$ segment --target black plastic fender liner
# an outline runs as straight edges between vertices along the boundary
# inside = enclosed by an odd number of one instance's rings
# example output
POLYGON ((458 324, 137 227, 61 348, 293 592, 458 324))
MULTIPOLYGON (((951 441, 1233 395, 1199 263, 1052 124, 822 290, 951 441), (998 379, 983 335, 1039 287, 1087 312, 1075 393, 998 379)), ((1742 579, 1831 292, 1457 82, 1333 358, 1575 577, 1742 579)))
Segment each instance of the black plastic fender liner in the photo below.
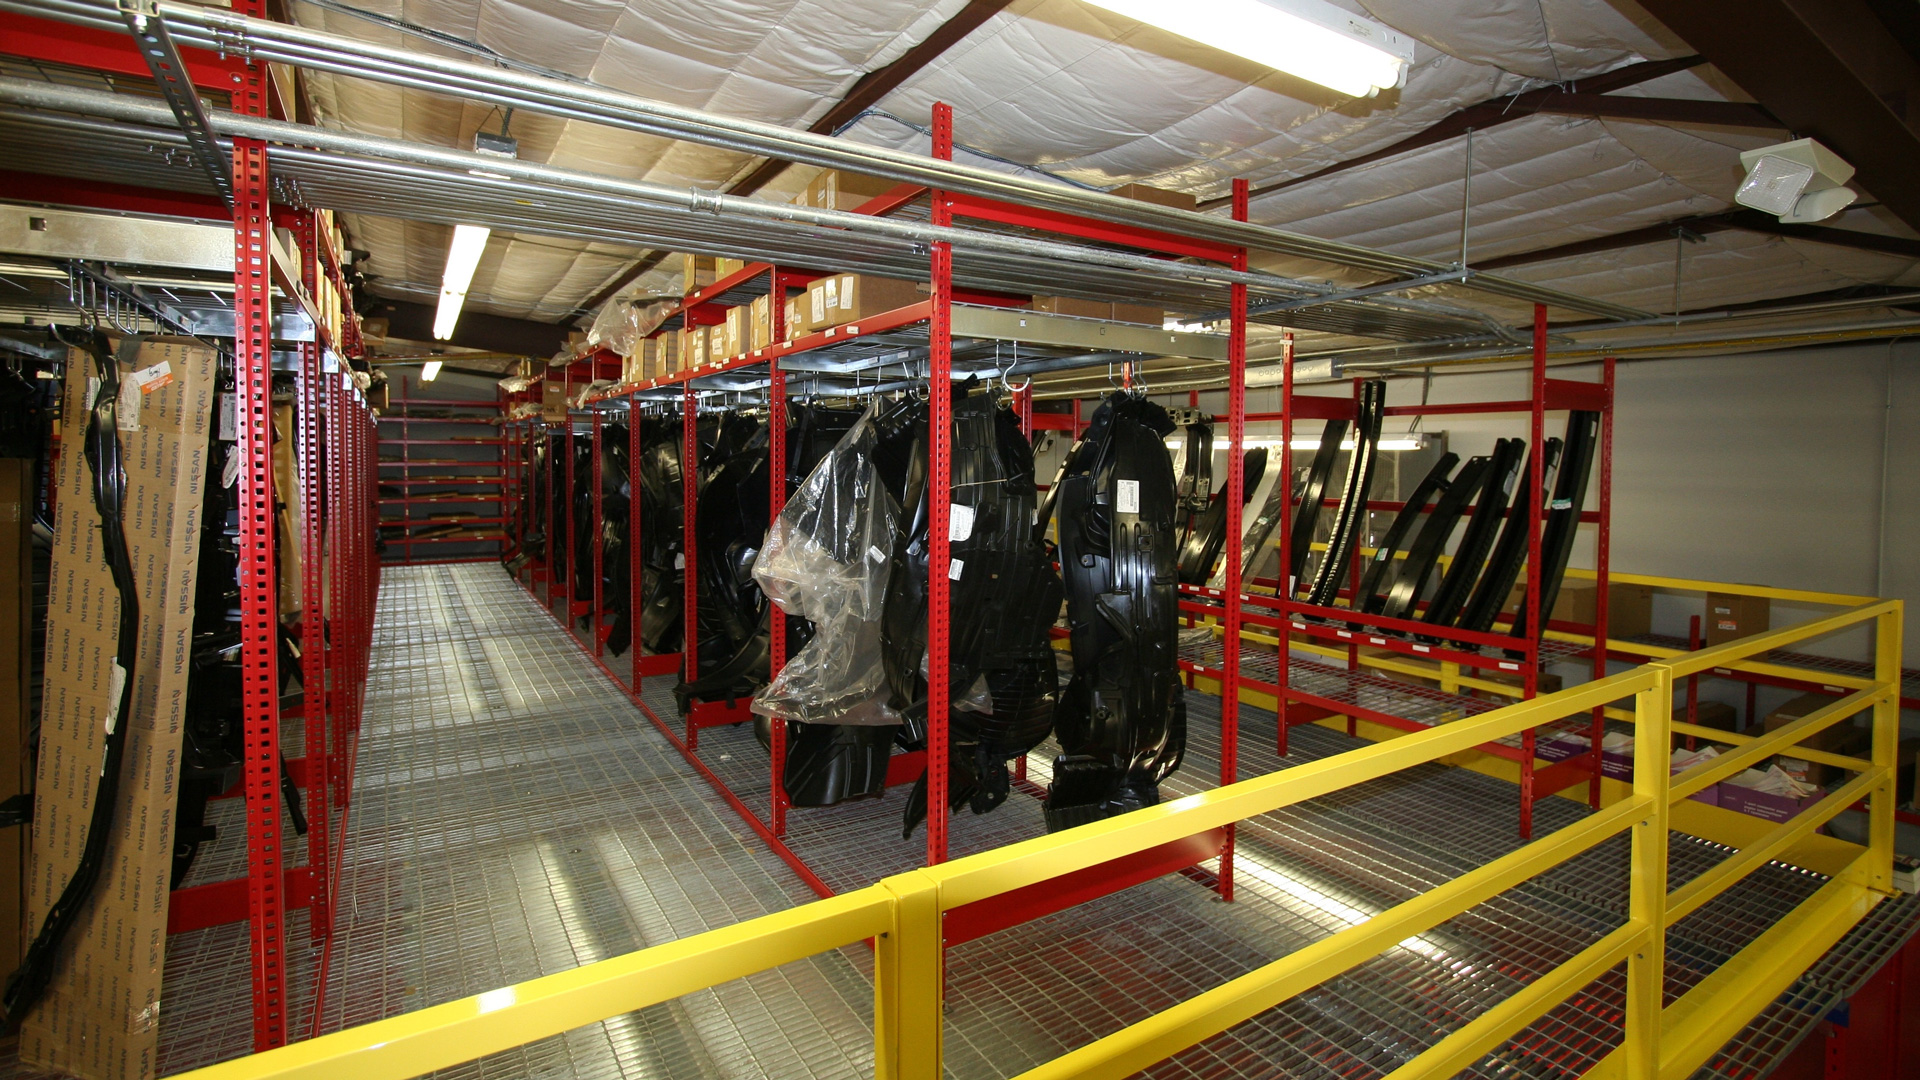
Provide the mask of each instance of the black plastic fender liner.
POLYGON ((1516 438, 1497 440, 1474 509, 1452 559, 1421 619, 1429 625, 1451 626, 1457 618, 1481 575, 1507 512, 1519 475, 1525 451, 1525 441, 1516 438))
MULTIPOLYGON (((1178 555, 1177 570, 1181 584, 1204 585, 1211 579, 1225 541, 1228 506, 1226 492, 1217 492, 1205 511, 1191 516, 1178 555)), ((1247 450, 1243 458, 1243 507, 1263 479, 1268 457, 1266 447, 1247 450)))
POLYGON ((1353 602, 1354 609, 1377 614, 1386 600, 1381 594, 1398 566, 1396 559, 1413 527, 1435 495, 1448 486, 1448 479, 1459 459, 1455 453, 1446 452, 1436 461, 1405 502, 1380 542, 1363 578, 1360 592, 1353 602))
POLYGON ((1184 691, 1177 668, 1178 586, 1176 541, 1177 495, 1170 460, 1162 441, 1173 425, 1164 408, 1122 391, 1108 397, 1096 413, 1061 482, 1057 511, 1061 566, 1065 575, 1074 672, 1056 713, 1055 734, 1062 748, 1045 806, 1050 831, 1065 828, 1158 802, 1157 784, 1179 765, 1185 746, 1184 691))
POLYGON ((1353 450, 1350 454, 1342 494, 1328 542, 1328 548, 1317 570, 1306 602, 1322 606, 1331 606, 1337 597, 1341 579, 1346 573, 1349 559, 1367 515, 1366 506, 1378 457, 1378 443, 1384 419, 1386 381, 1376 379, 1363 382, 1358 406, 1353 450))
MULTIPOLYGON (((1455 624, 1462 629, 1485 632, 1490 630, 1507 601, 1526 558, 1532 490, 1531 463, 1523 466, 1498 540, 1483 575, 1455 624)), ((1545 448, 1545 459, 1542 463, 1543 475, 1550 483, 1564 444, 1560 438, 1549 438, 1545 448)))
POLYGON ((1393 575, 1379 613, 1391 618, 1412 619, 1416 617, 1418 604, 1437 562, 1466 508, 1478 494, 1489 470, 1490 460, 1487 456, 1476 456, 1467 460, 1449 483, 1422 526, 1407 554, 1393 575))
MULTIPOLYGON (((113 711, 108 718, 92 807, 81 853, 70 878, 47 911, 40 928, 0 996, 0 1028, 15 1029, 45 992, 52 978, 61 945, 94 892, 111 837, 133 707, 141 620, 138 586, 124 529, 127 483, 118 426, 117 404, 121 387, 119 364, 102 332, 94 330, 86 342, 100 372, 85 431, 84 456, 93 478, 93 501, 102 532, 103 550, 120 603, 115 655, 100 676, 108 685, 113 711)), ((121 343, 130 360, 141 339, 130 336, 121 343)))
POLYGON ((721 424, 722 444, 738 448, 716 468, 700 494, 695 510, 696 554, 699 594, 697 631, 700 635, 700 670, 691 678, 685 678, 675 691, 684 711, 692 700, 731 700, 750 693, 768 679, 770 650, 769 604, 751 575, 752 566, 765 535, 772 503, 764 424, 730 413, 721 424))
MULTIPOLYGON (((1289 566, 1285 568, 1287 576, 1282 583, 1282 594, 1292 596, 1304 571, 1321 512, 1327 486, 1343 440, 1350 425, 1347 420, 1327 421, 1300 494, 1300 499, 1289 536, 1291 549, 1289 566)), ((1275 496, 1279 494, 1288 484, 1276 489, 1275 496)))
MULTIPOLYGON (((1584 506, 1600 432, 1600 414, 1592 411, 1574 411, 1569 414, 1564 449, 1543 534, 1540 609, 1544 621, 1550 617, 1563 581, 1584 506)), ((1527 636, 1526 603, 1524 596, 1512 633, 1518 637, 1527 636)))
POLYGON ((756 716, 756 732, 763 744, 770 746, 770 723, 787 723, 786 759, 783 782, 792 807, 825 807, 853 799, 878 796, 884 793, 888 765, 898 728, 891 726, 813 724, 794 721, 769 721, 766 716, 756 716))

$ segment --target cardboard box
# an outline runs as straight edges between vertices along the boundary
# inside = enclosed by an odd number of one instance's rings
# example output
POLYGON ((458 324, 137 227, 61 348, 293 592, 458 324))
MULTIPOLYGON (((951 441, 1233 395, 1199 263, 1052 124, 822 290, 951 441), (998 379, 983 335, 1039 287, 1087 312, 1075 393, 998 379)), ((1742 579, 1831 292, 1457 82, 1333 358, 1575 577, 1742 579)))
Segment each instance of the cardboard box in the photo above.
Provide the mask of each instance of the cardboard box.
POLYGON ((1161 326, 1165 322, 1163 309, 1143 305, 1084 300, 1078 298, 1035 295, 1031 306, 1034 310, 1048 313, 1117 322, 1161 326))
MULTIPOLYGON (((122 398, 121 437, 127 482, 125 529, 139 595, 140 627, 129 714, 118 718, 128 735, 109 842, 93 896, 68 935, 48 991, 20 1029, 19 1060, 32 1066, 100 1080, 143 1078, 154 1075, 179 766, 182 746, 202 507, 210 472, 209 439, 215 418, 215 354, 199 342, 152 338, 122 344, 122 371, 167 372, 122 398)), ((60 455, 32 848, 27 886, 29 924, 37 928, 72 875, 88 832, 105 735, 104 719, 118 703, 111 686, 120 608, 91 494, 92 473, 82 453, 77 418, 70 452, 60 455)), ((69 356, 64 409, 69 418, 86 417, 88 380, 99 373, 92 356, 76 351, 69 356)))
POLYGON ((725 347, 720 352, 721 357, 727 358, 739 357, 747 352, 750 338, 749 318, 750 312, 747 306, 738 306, 728 309, 724 326, 725 347))
POLYGON ((1708 593, 1706 599, 1706 618, 1704 624, 1705 642, 1709 647, 1767 631, 1770 627, 1770 602, 1769 598, 1726 593, 1708 593))
POLYGON ((566 399, 566 385, 554 373, 550 373, 542 384, 541 419, 550 423, 562 423, 566 421, 568 410, 568 403, 566 399))
POLYGON ((807 305, 807 294, 803 292, 797 296, 787 298, 783 303, 783 312, 782 341, 791 341, 805 333, 803 315, 807 305))
POLYGON ((683 294, 690 294, 715 282, 717 269, 717 260, 710 256, 683 254, 681 258, 681 266, 683 277, 683 294))
POLYGON ((749 306, 747 346, 750 352, 766 348, 773 343, 772 328, 772 300, 770 294, 755 298, 749 306))
MULTIPOLYGON (((1626 639, 1651 633, 1652 586, 1609 583, 1608 636, 1614 639, 1626 639)), ((1593 627, 1597 617, 1598 582, 1593 578, 1565 577, 1556 598, 1550 621, 1593 627)), ((1504 612, 1509 619, 1516 615, 1525 592, 1524 571, 1522 579, 1512 588, 1504 612)))
POLYGON ((717 258, 715 262, 716 281, 730 276, 744 269, 746 265, 745 260, 726 258, 717 258))
POLYGON ((1113 189, 1108 193, 1118 197, 1157 204, 1187 211, 1197 211, 1197 197, 1192 194, 1157 188, 1142 184, 1132 183, 1113 189))
POLYGON ((1819 801, 1822 795, 1815 794, 1800 798, 1771 794, 1734 784, 1722 782, 1719 786, 1719 807, 1774 822, 1784 822, 1798 815, 1801 811, 1819 801))
MULTIPOLYGON (((1824 752, 1854 757, 1867 757, 1871 752, 1871 731, 1856 725, 1851 717, 1825 729, 1802 741, 1801 745, 1824 752)), ((1773 760, 1782 770, 1801 782, 1824 787, 1852 776, 1848 770, 1802 759, 1785 751, 1773 760)), ((1774 731, 1798 720, 1837 700, 1834 696, 1808 692, 1790 700, 1769 713, 1755 734, 1774 731)))
POLYGON ((686 328, 681 331, 680 356, 683 369, 688 370, 696 369, 707 364, 708 328, 703 326, 686 328))
POLYGON ((874 198, 889 192, 897 185, 895 181, 839 170, 826 169, 819 172, 809 184, 804 194, 803 204, 821 209, 853 211, 874 198))
POLYGON ((682 351, 683 342, 680 334, 676 332, 661 333, 656 339, 658 350, 656 360, 655 378, 676 374, 681 370, 684 355, 682 351))
POLYGON ((803 313, 805 332, 842 325, 920 302, 926 299, 916 282, 858 274, 836 274, 818 279, 809 285, 803 313))
MULTIPOLYGON (((32 511, 34 495, 32 458, 0 458, 0 801, 32 790, 29 718, 32 677, 32 511)), ((30 932, 25 928, 28 828, 0 828, 0 968, 12 972, 21 960, 30 932)))

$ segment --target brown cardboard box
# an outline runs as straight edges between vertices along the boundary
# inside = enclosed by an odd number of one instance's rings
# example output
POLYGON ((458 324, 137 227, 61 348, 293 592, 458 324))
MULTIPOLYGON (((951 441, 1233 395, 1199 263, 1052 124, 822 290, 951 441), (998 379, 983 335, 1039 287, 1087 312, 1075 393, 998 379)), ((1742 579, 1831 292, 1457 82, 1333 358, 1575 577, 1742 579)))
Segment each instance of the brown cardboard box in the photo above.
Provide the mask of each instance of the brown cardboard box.
POLYGON ((731 358, 740 356, 747 352, 750 338, 749 319, 749 309, 744 305, 728 309, 724 326, 725 347, 721 351, 721 358, 731 358))
POLYGON ((715 262, 715 280, 723 279, 744 269, 746 264, 744 260, 728 258, 717 258, 715 262))
POLYGON ((1197 210, 1197 197, 1188 193, 1172 191, 1135 183, 1123 185, 1110 191, 1109 194, 1119 197, 1162 205, 1191 212, 1197 210))
POLYGON ((708 361, 709 337, 709 327, 701 326, 683 330, 682 349, 683 367, 690 370, 704 366, 708 361))
MULTIPOLYGON (((1843 720, 1802 741, 1801 745, 1817 750, 1850 756, 1866 757, 1870 752, 1872 734, 1868 728, 1856 726, 1857 717, 1843 720)), ((1835 696, 1819 693, 1808 693, 1797 696, 1770 712, 1761 724, 1761 732, 1773 732, 1839 700, 1835 696)), ((1776 756, 1775 763, 1795 778, 1817 786, 1825 786, 1852 774, 1840 768, 1797 758, 1789 751, 1776 756)))
POLYGON ((846 324, 923 301, 926 297, 915 282, 867 275, 837 274, 820 278, 809 285, 804 313, 807 331, 846 324))
POLYGON ((1709 593, 1706 598, 1705 641, 1709 647, 1767 631, 1770 627, 1770 602, 1769 598, 1727 593, 1709 593))
POLYGON ((714 283, 716 279, 717 264, 714 257, 684 254, 680 257, 683 276, 683 294, 689 294, 714 283))
MULTIPOLYGON (((32 782, 28 750, 31 673, 33 460, 0 457, 0 801, 31 790, 32 782)), ((24 927, 28 829, 21 828, 0 829, 0 969, 11 971, 19 965, 28 937, 24 927)))
POLYGON ((661 334, 653 340, 657 342, 658 349, 654 378, 675 374, 681 370, 683 341, 681 335, 675 331, 661 334))
MULTIPOLYGON (((124 399, 121 436, 127 480, 125 531, 140 597, 140 637, 134 671, 122 777, 108 847, 92 902, 80 911, 44 999, 25 1019, 18 1048, 22 1063, 99 1080, 151 1077, 155 1070, 158 1010, 166 937, 178 763, 181 754, 202 504, 209 475, 209 428, 214 419, 215 355, 198 342, 145 338, 127 368, 146 371, 165 365, 171 375, 124 399)), ((110 687, 120 608, 91 495, 91 470, 80 450, 82 421, 76 418, 70 452, 60 455, 32 855, 28 881, 29 924, 37 928, 74 871, 88 830, 108 716, 117 701, 110 687)), ((99 371, 90 356, 76 351, 69 356, 64 415, 86 417, 88 380, 99 371)))
POLYGON ((761 350, 772 344, 772 302, 770 294, 755 298, 749 306, 747 348, 751 351, 761 350))
MULTIPOLYGON (((1623 639, 1651 633, 1652 586, 1616 583, 1609 586, 1609 638, 1623 639)), ((1568 577, 1563 579, 1550 620, 1592 627, 1597 617, 1597 580, 1589 578, 1568 577)), ((1509 619, 1516 614, 1525 590, 1524 575, 1510 593, 1505 609, 1509 619)))
POLYGON ((831 210, 852 211, 874 198, 886 193, 896 186, 896 182, 861 174, 828 169, 821 171, 809 184, 805 194, 804 205, 831 210))
POLYGON ((1035 311, 1110 321, 1161 326, 1164 321, 1163 309, 1143 305, 1084 300, 1079 298, 1035 295, 1031 306, 1035 311))
POLYGON ((550 372, 543 381, 541 417, 544 421, 551 423, 564 423, 567 417, 568 409, 565 385, 556 372, 550 372))
POLYGON ((783 300, 782 341, 791 341, 805 332, 803 314, 807 304, 807 296, 805 292, 783 300))

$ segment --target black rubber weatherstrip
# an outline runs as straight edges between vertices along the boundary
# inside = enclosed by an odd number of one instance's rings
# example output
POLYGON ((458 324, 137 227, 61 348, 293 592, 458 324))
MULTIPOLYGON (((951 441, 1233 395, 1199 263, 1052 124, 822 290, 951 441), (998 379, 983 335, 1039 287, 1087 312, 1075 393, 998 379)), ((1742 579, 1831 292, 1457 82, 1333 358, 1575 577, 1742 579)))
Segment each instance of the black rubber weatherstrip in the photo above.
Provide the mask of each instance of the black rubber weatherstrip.
MULTIPOLYGON (((1600 414, 1589 411, 1574 411, 1569 414, 1563 455, 1543 536, 1540 609, 1544 618, 1550 616, 1563 580, 1584 505, 1599 434, 1600 414)), ((1527 636, 1524 595, 1512 632, 1517 637, 1527 636)))
POLYGON ((1384 603, 1381 591, 1390 584, 1393 573, 1398 567, 1395 558, 1412 529, 1433 497, 1448 486, 1448 479, 1459 459, 1455 453, 1447 452, 1442 454, 1406 501, 1381 541, 1363 579, 1360 592, 1353 602, 1353 609, 1377 614, 1384 603))
POLYGON ((119 680, 112 712, 107 720, 104 745, 85 843, 73 874, 50 909, 20 965, 9 978, 0 1001, 0 1026, 15 1028, 42 996, 52 977, 60 945, 77 920, 97 884, 113 822, 132 707, 140 621, 138 592, 124 530, 126 483, 118 425, 119 367, 103 334, 95 330, 87 346, 99 367, 99 381, 86 431, 84 453, 92 472, 94 504, 101 520, 104 551, 120 601, 117 650, 112 678, 119 680))
MULTIPOLYGON (((1483 576, 1455 625, 1462 629, 1483 632, 1489 631, 1508 598, 1526 557, 1530 510, 1532 503, 1532 472, 1530 464, 1522 472, 1499 539, 1483 576)), ((1563 445, 1562 440, 1552 437, 1546 444, 1543 477, 1551 478, 1563 445)))
MULTIPOLYGON (((1347 420, 1335 419, 1327 422, 1308 473, 1290 535, 1291 552, 1286 581, 1282 583, 1286 595, 1291 596, 1295 585, 1302 574, 1311 546, 1327 484, 1335 461, 1349 425, 1347 420)), ((1291 483, 1291 477, 1287 477, 1277 491, 1291 483)))
POLYGON ((1477 455, 1467 461, 1450 483, 1421 529, 1394 579, 1380 613, 1388 617, 1405 619, 1414 617, 1421 596, 1441 553, 1468 504, 1476 497, 1488 472, 1489 458, 1477 455))
POLYGON ((1460 613, 1484 569, 1512 497, 1525 450, 1525 441, 1517 438, 1497 440, 1479 498, 1451 562, 1423 616, 1423 621, 1435 626, 1451 626, 1460 613))
POLYGON ((1340 584, 1360 528, 1366 517, 1366 504, 1378 455, 1377 445, 1384 417, 1386 384, 1384 380, 1369 380, 1362 384, 1353 449, 1348 460, 1348 469, 1327 550, 1319 566, 1307 598, 1307 603, 1329 607, 1337 597, 1340 584))
MULTIPOLYGON (((1204 585, 1211 579, 1225 541, 1228 506, 1226 494, 1223 490, 1215 495, 1205 511, 1189 518, 1187 533, 1180 545, 1178 569, 1181 584, 1204 585)), ((1266 448, 1260 447, 1245 452, 1243 463, 1243 507, 1264 478, 1268 454, 1266 448)))
POLYGON ((1179 480, 1178 492, 1181 503, 1187 510, 1196 513, 1206 510, 1212 501, 1212 423, 1199 422, 1187 425, 1184 436, 1185 448, 1182 474, 1179 480))

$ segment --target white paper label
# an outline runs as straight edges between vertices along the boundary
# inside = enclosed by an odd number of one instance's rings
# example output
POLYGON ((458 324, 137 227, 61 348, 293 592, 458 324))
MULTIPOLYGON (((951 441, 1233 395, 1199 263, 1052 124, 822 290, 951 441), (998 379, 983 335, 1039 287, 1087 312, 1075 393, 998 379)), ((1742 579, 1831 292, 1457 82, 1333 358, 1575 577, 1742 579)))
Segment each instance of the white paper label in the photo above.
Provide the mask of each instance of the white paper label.
POLYGON ((950 559, 949 576, 950 580, 960 580, 964 565, 963 560, 957 559, 950 559))
POLYGON ((839 300, 841 293, 839 286, 840 279, 836 277, 829 277, 822 287, 821 294, 825 308, 835 308, 840 306, 839 300))
POLYGON ((127 672, 115 658, 111 665, 109 681, 109 695, 108 710, 105 718, 104 727, 106 734, 111 735, 117 726, 121 698, 127 679, 127 672))
POLYGON ((809 294, 811 309, 812 321, 816 323, 825 322, 827 302, 823 290, 811 290, 809 294))
POLYGON ((225 462, 223 466, 221 484, 222 488, 229 488, 233 486, 238 478, 240 467, 240 457, 237 446, 230 446, 227 450, 225 462))
POLYGON ((886 553, 876 546, 870 546, 867 553, 869 558, 873 561, 877 563, 883 564, 887 562, 887 557, 886 553))
POLYGON ((1135 480, 1121 479, 1116 482, 1116 511, 1120 513, 1139 513, 1139 481, 1135 480))
POLYGON ((841 286, 839 292, 838 307, 844 310, 852 310, 854 295, 854 276, 846 275, 841 278, 841 286))
POLYGON ((674 561, 674 569, 684 569, 686 564, 684 553, 676 553, 674 561))
POLYGON ((218 438, 223 441, 237 441, 238 436, 237 425, 237 395, 232 393, 220 394, 219 421, 219 431, 218 438))
POLYGON ((173 372, 170 361, 163 360, 153 366, 133 372, 129 377, 140 389, 143 394, 152 392, 173 382, 173 372))
POLYGON ((1571 509, 1571 499, 1557 498, 1551 501, 1551 509, 1556 510, 1564 510, 1571 509))
POLYGON ((117 427, 121 432, 138 432, 140 428, 140 412, 143 396, 139 386, 132 378, 122 380, 119 386, 117 417, 117 427))
POLYGON ((950 505, 949 542, 962 542, 970 539, 975 519, 975 512, 972 507, 958 503, 950 505))

